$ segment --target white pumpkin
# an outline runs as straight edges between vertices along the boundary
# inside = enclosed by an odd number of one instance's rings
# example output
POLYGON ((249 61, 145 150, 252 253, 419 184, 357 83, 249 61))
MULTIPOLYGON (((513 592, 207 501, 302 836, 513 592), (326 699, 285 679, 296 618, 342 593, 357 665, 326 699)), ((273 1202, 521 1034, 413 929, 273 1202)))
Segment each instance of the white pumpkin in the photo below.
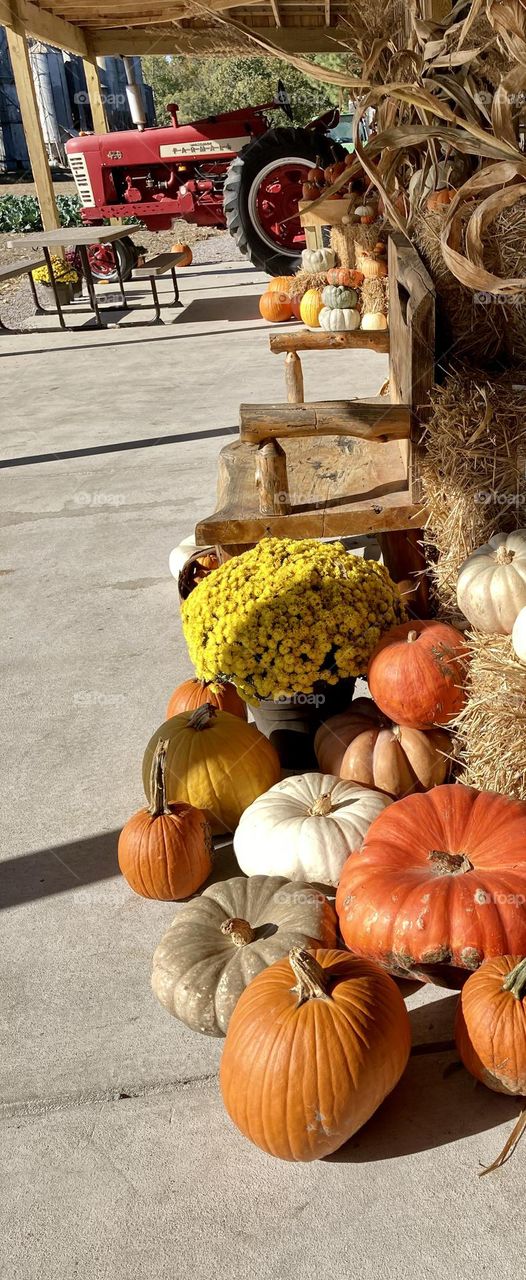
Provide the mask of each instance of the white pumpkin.
POLYGON ((234 837, 234 849, 240 868, 247 874, 283 875, 290 880, 306 880, 325 885, 337 886, 344 863, 351 852, 360 848, 371 823, 392 801, 386 795, 340 779, 336 776, 312 772, 287 778, 272 787, 249 806, 242 815, 234 837))
POLYGON ((513 626, 512 635, 512 644, 516 656, 521 662, 526 663, 526 606, 518 614, 513 626))
POLYGON ((362 330, 374 331, 375 330, 386 330, 388 326, 387 318, 386 315, 380 312, 367 312, 362 315, 361 324, 362 330))
POLYGON ((335 266, 335 253, 330 247, 322 247, 317 249, 305 249, 302 253, 302 266, 304 270, 313 273, 324 272, 335 266))
POLYGON ((319 324, 321 329, 325 331, 351 331, 360 327, 360 314, 357 310, 350 308, 335 308, 323 307, 319 314, 319 324))
POLYGON ((484 545, 472 553, 460 568, 457 584, 457 602, 461 611, 473 627, 486 634, 511 634, 517 616, 526 604, 526 529, 521 529, 509 534, 496 534, 484 545))

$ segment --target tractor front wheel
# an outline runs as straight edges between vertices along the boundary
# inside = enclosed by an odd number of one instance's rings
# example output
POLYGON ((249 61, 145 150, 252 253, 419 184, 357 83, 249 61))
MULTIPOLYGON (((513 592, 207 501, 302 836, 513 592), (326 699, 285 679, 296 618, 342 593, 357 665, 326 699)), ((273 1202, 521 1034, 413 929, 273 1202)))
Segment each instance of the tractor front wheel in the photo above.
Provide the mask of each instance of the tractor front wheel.
POLYGON ((116 255, 118 259, 123 280, 129 279, 136 262, 137 249, 130 237, 124 237, 123 239, 100 244, 95 244, 88 246, 88 256, 93 277, 96 281, 114 284, 118 282, 118 276, 116 266, 116 255))
POLYGON ((324 167, 346 152, 319 131, 284 127, 270 130, 247 146, 231 164, 224 185, 224 208, 227 226, 240 251, 249 257, 256 268, 272 275, 288 274, 298 268, 302 250, 305 246, 305 237, 299 221, 298 202, 302 197, 302 185, 306 180, 308 171, 319 156, 324 167))

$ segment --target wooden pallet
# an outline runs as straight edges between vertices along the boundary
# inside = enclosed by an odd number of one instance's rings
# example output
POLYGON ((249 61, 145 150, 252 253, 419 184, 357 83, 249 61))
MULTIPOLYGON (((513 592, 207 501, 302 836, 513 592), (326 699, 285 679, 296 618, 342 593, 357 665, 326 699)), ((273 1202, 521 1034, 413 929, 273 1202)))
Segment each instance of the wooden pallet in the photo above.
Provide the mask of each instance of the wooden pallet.
MULTIPOLYGON (((196 525, 197 545, 217 545, 222 558, 247 548, 264 536, 323 537, 377 533, 386 563, 395 580, 415 579, 415 612, 425 613, 427 605, 420 534, 425 517, 419 479, 420 437, 427 409, 427 397, 434 378, 434 344, 435 298, 433 284, 415 250, 397 233, 389 241, 390 313, 390 396, 372 399, 240 406, 240 439, 222 450, 219 462, 217 511, 196 525)), ((324 335, 300 333, 279 335, 272 341, 284 344, 301 336, 304 348, 326 346, 355 347, 360 334, 324 335)), ((385 342, 386 334, 362 335, 370 346, 369 337, 385 342)))

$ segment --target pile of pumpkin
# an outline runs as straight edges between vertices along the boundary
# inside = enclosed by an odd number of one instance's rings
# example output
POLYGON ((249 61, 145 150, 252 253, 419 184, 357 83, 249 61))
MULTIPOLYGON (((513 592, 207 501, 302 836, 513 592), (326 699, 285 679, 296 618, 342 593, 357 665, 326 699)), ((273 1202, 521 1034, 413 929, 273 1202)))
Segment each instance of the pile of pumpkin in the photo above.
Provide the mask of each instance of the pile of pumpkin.
POLYGON ((271 323, 280 323, 295 318, 312 328, 320 328, 325 331, 379 330, 388 328, 386 289, 384 283, 388 275, 386 242, 380 240, 371 252, 358 256, 356 269, 335 266, 336 256, 331 248, 304 250, 302 254, 302 271, 311 273, 316 280, 321 275, 322 283, 306 288, 303 294, 294 292, 297 277, 275 277, 260 298, 259 308, 261 316, 271 323))
POLYGON ((366 1122, 403 1075, 411 1049, 410 1025, 403 998, 392 976, 434 979, 462 987, 455 1033, 461 1058, 475 1077, 499 1092, 526 1094, 526 895, 526 803, 447 782, 449 741, 446 727, 463 704, 466 663, 465 638, 452 627, 432 620, 403 623, 384 635, 371 657, 367 676, 373 701, 357 702, 319 727, 315 743, 320 772, 281 779, 278 757, 271 743, 247 719, 247 710, 233 686, 188 680, 171 695, 167 718, 150 740, 144 756, 143 780, 150 803, 126 824, 119 839, 119 864, 132 889, 146 897, 172 901, 194 894, 211 873, 212 833, 234 832, 234 850, 243 876, 213 884, 181 908, 154 954, 152 986, 162 1005, 194 1031, 226 1038, 221 1067, 221 1090, 228 1113, 241 1132, 264 1151, 284 1159, 311 1160, 332 1153, 366 1122), (336 886, 335 910, 328 897, 336 886))

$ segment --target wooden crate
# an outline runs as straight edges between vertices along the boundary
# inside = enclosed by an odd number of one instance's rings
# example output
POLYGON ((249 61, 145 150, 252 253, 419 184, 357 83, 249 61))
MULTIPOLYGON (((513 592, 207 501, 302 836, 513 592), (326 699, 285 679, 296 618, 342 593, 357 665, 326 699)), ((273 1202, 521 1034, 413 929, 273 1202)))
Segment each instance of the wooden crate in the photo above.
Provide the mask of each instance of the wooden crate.
POLYGON ((318 248, 323 246, 323 227, 338 225, 349 213, 353 201, 349 196, 335 199, 323 199, 317 204, 315 209, 311 212, 313 202, 299 201, 300 222, 305 231, 306 247, 310 249, 318 248))

